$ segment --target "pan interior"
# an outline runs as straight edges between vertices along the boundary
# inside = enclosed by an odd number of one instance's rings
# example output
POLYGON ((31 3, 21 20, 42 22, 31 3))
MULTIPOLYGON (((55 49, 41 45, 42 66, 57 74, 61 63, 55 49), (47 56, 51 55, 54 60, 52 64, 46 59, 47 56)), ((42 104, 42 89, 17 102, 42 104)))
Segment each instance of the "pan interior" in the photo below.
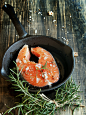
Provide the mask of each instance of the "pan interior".
MULTIPOLYGON (((15 43, 10 47, 8 49, 6 53, 5 54, 3 62, 4 67, 7 74, 8 76, 10 72, 9 69, 10 67, 11 69, 16 65, 12 62, 15 61, 19 52, 19 51, 23 46, 23 45, 27 44, 30 48, 33 47, 39 46, 45 49, 50 52, 53 56, 56 62, 60 72, 60 78, 58 82, 54 83, 53 83, 51 87, 47 86, 41 88, 42 93, 43 92, 48 91, 54 89, 58 87, 66 81, 69 77, 72 71, 73 67, 73 59, 72 52, 71 48, 56 40, 55 40, 52 38, 44 37, 44 35, 42 39, 42 37, 35 37, 34 39, 34 37, 29 40, 28 38, 21 40, 20 41, 15 43)), ((29 91, 34 92, 38 91, 40 89, 39 87, 35 87, 30 85, 29 87, 29 91)))
MULTIPOLYGON (((63 60, 63 57, 61 53, 62 52, 57 51, 54 47, 44 45, 40 45, 38 46, 42 47, 48 51, 52 54, 56 62, 60 72, 60 77, 59 81, 53 84, 52 84, 51 88, 50 86, 41 87, 41 90, 45 90, 50 89, 59 85, 60 83, 64 81, 66 77, 64 77, 69 75, 67 75, 68 71, 67 73, 68 68, 67 64, 65 60, 64 58, 63 60)), ((17 57, 19 50, 15 52, 17 53, 14 55, 12 60, 9 65, 9 68, 11 68, 15 67, 15 65, 12 61, 14 60, 15 61, 17 57)), ((29 91, 33 91, 33 92, 40 89, 40 87, 35 87, 29 84, 28 83, 29 87, 29 91)), ((32 54, 32 60, 36 60, 34 61, 37 62, 37 60, 32 54)), ((35 47, 38 45, 34 46, 35 47)))

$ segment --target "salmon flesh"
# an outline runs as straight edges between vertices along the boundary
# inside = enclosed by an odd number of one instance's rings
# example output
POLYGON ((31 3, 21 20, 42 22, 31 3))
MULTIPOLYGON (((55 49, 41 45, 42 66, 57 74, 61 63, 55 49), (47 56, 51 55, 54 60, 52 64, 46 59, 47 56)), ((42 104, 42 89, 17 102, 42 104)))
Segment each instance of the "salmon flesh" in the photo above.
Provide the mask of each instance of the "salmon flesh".
POLYGON ((28 45, 24 45, 21 50, 20 50, 16 60, 16 63, 19 69, 20 72, 21 70, 21 73, 25 80, 29 82, 29 84, 34 85, 32 86, 43 87, 47 85, 51 86, 51 85, 59 80, 59 69, 53 57, 50 52, 49 52, 41 47, 39 47, 31 48, 31 53, 36 56, 38 57, 38 63, 34 62, 35 61, 30 61, 30 59, 31 55, 29 50, 28 45))

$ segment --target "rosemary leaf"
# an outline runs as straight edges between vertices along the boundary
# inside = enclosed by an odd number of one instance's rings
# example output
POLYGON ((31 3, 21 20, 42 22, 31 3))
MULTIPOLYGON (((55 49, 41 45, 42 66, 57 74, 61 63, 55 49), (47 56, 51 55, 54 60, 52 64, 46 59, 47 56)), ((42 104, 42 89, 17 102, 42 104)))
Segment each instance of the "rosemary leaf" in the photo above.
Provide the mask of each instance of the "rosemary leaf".
MULTIPOLYGON (((28 115, 30 112, 30 115, 34 115, 32 114, 39 115, 54 115, 55 113, 55 111, 59 110, 65 106, 67 105, 71 107, 71 106, 75 105, 79 106, 80 104, 80 97, 78 93, 80 93, 80 91, 78 91, 79 87, 79 86, 76 85, 72 79, 72 76, 70 81, 69 79, 64 85, 63 85, 55 90, 55 99, 53 100, 49 98, 45 95, 40 93, 41 90, 40 90, 36 93, 30 93, 28 90, 29 87, 27 87, 27 83, 24 79, 23 82, 20 78, 20 73, 17 67, 16 65, 16 69, 14 68, 13 70, 11 69, 10 68, 11 72, 9 76, 13 86, 14 86, 16 92, 17 90, 20 94, 16 97, 20 97, 21 98, 21 102, 16 103, 16 106, 13 107, 7 110, 4 114, 5 115, 7 113, 12 113, 13 108, 14 109, 18 109, 18 115, 22 114, 23 115, 28 115), (16 78, 15 76, 16 74, 16 78)), ((44 66, 43 65, 41 69, 48 69, 46 68, 47 64, 47 60, 44 66)))

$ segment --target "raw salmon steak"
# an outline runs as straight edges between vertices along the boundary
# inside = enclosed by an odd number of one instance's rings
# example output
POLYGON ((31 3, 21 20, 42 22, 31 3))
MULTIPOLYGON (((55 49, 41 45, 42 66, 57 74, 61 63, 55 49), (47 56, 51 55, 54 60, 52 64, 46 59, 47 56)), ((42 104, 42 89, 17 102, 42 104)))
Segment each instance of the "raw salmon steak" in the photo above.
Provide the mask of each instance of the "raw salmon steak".
POLYGON ((29 82, 29 84, 30 84, 34 86, 41 87, 43 87, 47 85, 51 86, 51 85, 59 80, 59 70, 55 61, 52 55, 46 50, 40 47, 31 48, 31 53, 36 56, 38 57, 38 63, 34 62, 35 61, 30 61, 30 56, 31 58, 30 54, 31 55, 29 50, 28 45, 24 45, 22 49, 19 52, 18 56, 16 60, 16 63, 19 69, 20 72, 21 70, 21 73, 25 80, 29 82))

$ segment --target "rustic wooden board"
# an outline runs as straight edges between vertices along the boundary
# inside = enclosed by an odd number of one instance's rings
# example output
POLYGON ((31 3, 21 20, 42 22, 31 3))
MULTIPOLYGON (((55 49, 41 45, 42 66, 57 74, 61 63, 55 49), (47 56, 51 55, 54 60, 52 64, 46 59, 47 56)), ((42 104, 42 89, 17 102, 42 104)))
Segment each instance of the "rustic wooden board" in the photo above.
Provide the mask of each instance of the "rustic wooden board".
MULTIPOLYGON (((12 5, 20 21, 24 27, 27 33, 29 33, 29 35, 44 35, 53 37, 60 40, 73 48, 75 52, 78 52, 78 56, 76 57, 75 58, 75 68, 72 74, 72 76, 75 81, 77 85, 80 85, 80 90, 83 91, 80 95, 82 100, 82 105, 84 105, 86 106, 86 69, 85 71, 86 65, 86 19, 86 4, 85 0, 39 0, 2 0, 0 4, 0 50, 0 70, 2 65, 2 60, 4 53, 9 46, 13 43, 19 39, 19 35, 18 35, 12 22, 4 11, 1 9, 4 3, 8 3, 12 5), (54 15, 52 16, 48 16, 47 13, 49 11, 53 11, 54 15)), ((15 101, 16 101, 15 96, 15 92, 8 87, 11 87, 10 83, 8 82, 0 75, 0 113, 2 113, 6 111, 7 109, 6 105, 7 105, 11 107, 13 106, 15 101)), ((79 115, 86 115, 86 107, 83 108, 82 107, 80 108, 74 112, 74 115, 78 114, 79 115)), ((70 108, 66 108, 66 111, 61 110, 60 113, 58 112, 57 111, 56 115, 62 114, 60 115, 72 115, 72 110, 71 112, 70 108)), ((15 115, 17 114, 15 113, 14 113, 15 115)))

